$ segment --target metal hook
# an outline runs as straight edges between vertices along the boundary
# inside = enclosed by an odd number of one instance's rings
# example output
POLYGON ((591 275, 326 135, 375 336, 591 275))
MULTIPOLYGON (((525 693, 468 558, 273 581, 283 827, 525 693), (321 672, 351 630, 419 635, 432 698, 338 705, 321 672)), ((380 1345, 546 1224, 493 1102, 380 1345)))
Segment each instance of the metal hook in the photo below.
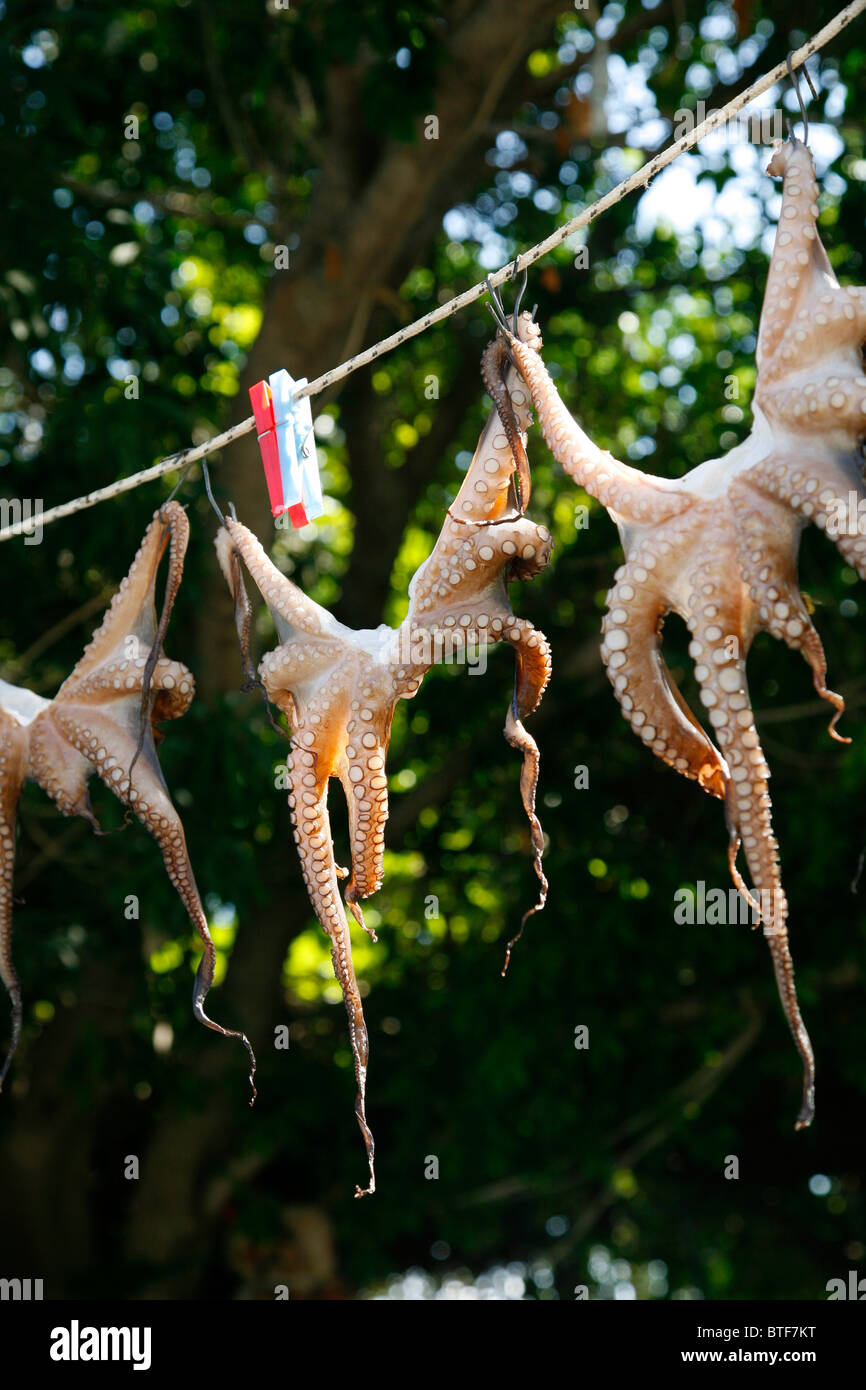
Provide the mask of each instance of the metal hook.
MULTIPOLYGON (((796 77, 791 61, 793 50, 786 56, 786 65, 789 77, 799 105, 804 130, 803 143, 808 145, 809 132, 807 111, 803 99, 799 81, 799 72, 804 73, 812 95, 817 101, 818 95, 805 63, 798 71, 796 77)), ((793 137, 790 120, 788 124, 789 135, 793 137)))
POLYGON ((207 496, 211 506, 217 515, 222 525, 225 525, 225 519, 214 498, 211 488, 209 472, 206 462, 202 458, 202 469, 204 482, 207 496))
MULTIPOLYGON (((511 331, 514 337, 518 336, 517 326, 521 302, 527 287, 528 279, 528 269, 524 269, 520 286, 518 290, 511 319, 511 325, 510 329, 499 292, 492 286, 489 274, 484 278, 492 303, 488 305, 500 329, 507 333, 511 331)), ((517 262, 516 257, 509 278, 514 281, 517 262)))
POLYGON ((172 501, 186 478, 188 472, 193 463, 189 463, 183 468, 176 484, 165 501, 164 505, 172 501))
POLYGON ((528 269, 524 269, 521 284, 516 297, 512 317, 512 330, 515 337, 518 337, 518 320, 520 309, 520 305, 528 283, 528 269))
POLYGON ((491 301, 488 307, 497 323, 498 327, 507 333, 509 331, 507 320, 499 293, 492 285, 489 274, 485 278, 485 282, 491 301))

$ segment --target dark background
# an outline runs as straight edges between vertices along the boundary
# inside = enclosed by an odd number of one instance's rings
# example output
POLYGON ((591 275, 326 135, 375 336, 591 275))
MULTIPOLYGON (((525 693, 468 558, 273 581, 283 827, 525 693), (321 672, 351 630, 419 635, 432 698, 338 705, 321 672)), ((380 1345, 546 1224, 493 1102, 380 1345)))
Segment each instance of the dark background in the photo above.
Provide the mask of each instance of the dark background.
MULTIPOLYGON (((360 1297, 415 1269, 404 1294, 455 1294, 457 1280, 499 1297, 571 1298, 578 1283, 600 1296, 824 1299, 827 1280, 863 1270, 866 1089, 861 895, 851 892, 864 845, 866 641, 856 577, 817 532, 806 535, 801 569, 855 742, 833 745, 803 662, 763 636, 750 657, 751 688, 770 765, 800 996, 819 1062, 817 1123, 795 1135, 800 1078, 762 938, 747 928, 676 925, 673 893, 697 880, 728 889, 722 808, 653 759, 623 724, 598 659, 600 612, 620 553, 614 527, 594 504, 587 530, 574 527, 579 495, 533 432, 533 516, 555 532, 551 569, 512 599, 552 640, 555 677, 532 727, 543 753, 540 799, 551 888, 547 911, 531 921, 503 983, 503 945, 535 891, 515 756, 502 739, 513 657, 496 651, 482 680, 459 668, 434 672, 394 721, 386 883, 368 911, 381 939, 357 944, 371 1038, 368 1112, 377 1142, 377 1196, 352 1199, 366 1166, 355 1120, 345 1016, 306 897, 274 768, 285 752, 254 695, 244 695, 225 586, 213 559, 214 520, 195 469, 179 491, 193 525, 187 568, 165 649, 195 670, 199 699, 167 732, 161 754, 227 973, 211 1013, 248 1033, 259 1053, 259 1103, 249 1111, 242 1050, 194 1025, 188 1002, 197 953, 155 845, 138 824, 106 839, 60 816, 35 786, 23 798, 17 861, 16 957, 27 1000, 24 1037, 0 1107, 0 1276, 44 1278, 46 1297, 217 1298, 360 1297), (270 1045, 281 1023, 292 1026, 288 1053, 270 1045), (140 921, 125 920, 127 895, 140 897, 140 921), (589 1026, 589 1050, 574 1049, 576 1026, 589 1026), (127 1155, 139 1157, 139 1180, 123 1177, 127 1155)), ((0 460, 4 495, 57 503, 137 469, 248 414, 247 386, 281 365, 311 378, 467 287, 611 187, 667 140, 678 107, 721 104, 804 40, 783 3, 569 6, 544 0, 419 3, 197 3, 0 5, 3 201, 0 255, 0 460), (617 97, 616 74, 641 62, 650 89, 643 112, 617 97), (439 117, 439 140, 422 138, 428 114, 439 117), (278 246, 290 248, 290 269, 273 269, 278 246), (127 375, 140 377, 139 399, 125 399, 127 375)), ((672 477, 746 436, 768 243, 706 245, 701 232, 637 234, 631 196, 589 228, 587 271, 562 247, 532 272, 529 288, 564 395, 599 445, 672 477)), ((408 577, 430 548, 486 412, 477 366, 491 323, 480 302, 314 401, 329 511, 311 539, 275 532, 277 561, 305 590, 355 627, 402 618, 408 577)), ((174 476, 46 529, 40 546, 0 545, 2 676, 50 696, 73 665, 174 476)), ((864 282, 866 20, 858 21, 813 62, 812 123, 838 129, 843 147, 822 192, 822 234, 843 284, 864 282)), ((264 539, 274 538, 254 435, 216 457, 214 487, 264 539)), ((693 696, 685 630, 672 618, 665 629, 669 663, 693 696)), ((734 175, 727 151, 702 159, 698 176, 722 189, 734 175)), ((107 827, 121 824, 120 807, 95 783, 93 804, 107 827)), ((778 208, 775 186, 757 184, 764 233, 778 208)), ((813 33, 837 7, 809 6, 813 33)), ((274 643, 261 619, 258 652, 274 643)))

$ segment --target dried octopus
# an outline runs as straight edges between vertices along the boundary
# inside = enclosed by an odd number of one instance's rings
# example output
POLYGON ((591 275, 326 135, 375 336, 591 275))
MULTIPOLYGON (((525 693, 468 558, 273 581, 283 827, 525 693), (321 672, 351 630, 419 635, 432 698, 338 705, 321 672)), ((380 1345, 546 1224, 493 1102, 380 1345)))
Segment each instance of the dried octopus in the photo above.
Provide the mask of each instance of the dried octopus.
POLYGON ((812 1047, 799 1010, 787 929, 788 912, 771 818, 768 776, 746 682, 746 655, 757 632, 768 632, 802 654, 811 667, 816 691, 834 707, 831 735, 845 705, 827 686, 824 650, 798 586, 797 563, 801 533, 809 521, 830 534, 846 562, 866 579, 866 539, 858 523, 866 497, 860 451, 866 429, 866 385, 860 352, 866 336, 866 288, 839 286, 817 232, 817 183, 808 147, 792 137, 775 151, 767 172, 783 179, 782 206, 760 323, 752 430, 748 438, 722 458, 709 460, 674 482, 626 466, 595 446, 566 410, 535 347, 515 336, 503 321, 502 334, 531 394, 545 438, 555 457, 580 486, 602 503, 618 526, 625 556, 608 596, 601 653, 617 699, 634 731, 658 757, 724 802, 729 832, 729 861, 734 882, 749 895, 735 865, 741 841, 759 901, 756 905, 771 954, 781 1002, 803 1065, 802 1103, 795 1128, 808 1127, 814 1115, 814 1061, 812 1047), (661 654, 659 638, 664 615, 673 610, 688 624, 700 697, 719 744, 712 742, 681 697, 661 654))
POLYGON ((193 988, 193 1015, 206 1027, 243 1042, 249 1054, 253 1094, 254 1054, 245 1034, 219 1026, 205 1013, 205 1000, 214 977, 216 954, 188 855, 182 823, 172 803, 157 759, 158 723, 184 715, 194 696, 194 680, 187 666, 162 656, 162 645, 181 578, 189 530, 186 514, 177 502, 167 502, 157 511, 99 629, 53 700, 0 680, 0 974, 12 1004, 12 1037, 0 1077, 1 1088, 21 1035, 23 995, 12 958, 13 880, 17 810, 25 779, 39 783, 66 816, 81 815, 100 833, 87 791, 87 781, 95 772, 121 803, 134 813, 159 844, 168 875, 204 945, 193 988), (157 623, 155 600, 156 575, 167 546, 169 551, 168 573, 162 611, 157 623))
MULTIPOLYGON (((483 378, 498 407, 491 412, 466 475, 433 550, 409 583, 409 614, 398 629, 352 630, 310 599, 273 565, 256 537, 236 519, 226 518, 216 538, 217 556, 233 596, 245 675, 255 681, 249 650, 251 612, 241 573, 241 559, 269 608, 280 644, 262 659, 258 673, 267 696, 285 716, 292 731, 287 765, 292 822, 306 887, 319 922, 330 939, 333 964, 347 1010, 357 1089, 355 1111, 368 1155, 369 1183, 356 1197, 375 1191, 374 1140, 366 1118, 368 1039, 361 998, 354 971, 348 922, 337 880, 348 877, 344 901, 357 922, 364 927, 359 901, 378 890, 383 880, 384 831, 388 813, 386 759, 396 702, 414 696, 426 672, 449 651, 458 660, 467 643, 509 642, 516 654, 515 688, 506 719, 505 736, 522 754, 521 795, 529 821, 540 894, 532 913, 544 904, 547 886, 542 867, 543 835, 534 809, 539 752, 522 721, 536 709, 550 675, 548 642, 529 622, 512 614, 506 581, 531 578, 548 564, 551 534, 522 515, 531 490, 523 440, 530 421, 527 396, 499 341, 492 343, 483 356, 483 378), (340 780, 349 810, 351 872, 336 866, 327 805, 329 778, 340 780)), ((515 326, 534 350, 538 330, 525 315, 515 326)))

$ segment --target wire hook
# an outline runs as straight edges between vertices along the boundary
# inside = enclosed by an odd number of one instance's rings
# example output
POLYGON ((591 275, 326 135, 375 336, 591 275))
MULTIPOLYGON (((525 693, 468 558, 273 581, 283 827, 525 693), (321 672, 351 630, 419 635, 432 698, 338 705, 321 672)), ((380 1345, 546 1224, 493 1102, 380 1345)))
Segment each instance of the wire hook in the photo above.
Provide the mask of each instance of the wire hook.
POLYGON ((506 332, 508 331, 508 324, 501 298, 497 289, 494 288, 489 275, 486 275, 485 281, 491 302, 488 306, 499 328, 506 332))
POLYGON ((206 461, 202 459, 201 464, 206 493, 211 506, 217 515, 222 525, 225 525, 225 519, 214 498, 211 488, 210 477, 208 467, 206 461))
MULTIPOLYGON (((493 286, 489 275, 484 278, 492 302, 488 306, 500 329, 509 333, 509 325, 500 294, 493 286)), ((521 302, 527 287, 528 279, 528 269, 524 269, 521 282, 517 294, 511 319, 511 325, 510 330, 514 337, 518 336, 517 328, 521 302)), ((515 259, 509 279, 514 281, 517 259, 515 259)))
MULTIPOLYGON (((797 71, 796 77, 791 61, 793 50, 786 56, 786 65, 789 77, 799 105, 804 132, 803 137, 803 143, 808 144, 809 134, 808 117, 802 94, 799 79, 800 71, 804 74, 813 97, 817 100, 818 95, 805 63, 797 71)), ((790 120, 788 124, 789 135, 793 136, 790 120)))
POLYGON ((192 466, 192 462, 183 467, 177 482, 163 504, 164 505, 173 500, 182 485, 185 481, 188 473, 192 466))
MULTIPOLYGON (((512 330, 515 337, 518 337, 518 320, 522 299, 527 287, 528 281, 528 269, 524 269, 520 286, 517 293, 512 315, 512 330)), ((515 267, 517 263, 515 259, 515 267)))

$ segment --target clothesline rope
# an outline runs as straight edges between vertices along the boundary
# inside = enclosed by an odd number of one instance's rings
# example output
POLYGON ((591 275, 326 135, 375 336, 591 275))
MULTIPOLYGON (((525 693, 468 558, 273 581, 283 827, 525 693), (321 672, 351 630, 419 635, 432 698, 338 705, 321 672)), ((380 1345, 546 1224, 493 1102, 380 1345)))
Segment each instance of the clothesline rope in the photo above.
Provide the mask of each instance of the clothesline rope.
MULTIPOLYGON (((532 265, 636 189, 646 189, 659 172, 775 84, 787 78, 790 69, 798 69, 865 10, 866 0, 853 0, 807 42, 720 109, 715 112, 557 230, 487 278, 494 289, 532 265)), ((201 444, 180 451, 139 472, 0 530, 0 542, 33 532, 34 521, 41 527, 113 498, 172 472, 183 469, 251 432, 256 425, 253 415, 201 444)), ((488 291, 487 281, 481 281, 451 300, 317 378, 295 393, 295 399, 321 392, 483 297, 488 291)))

